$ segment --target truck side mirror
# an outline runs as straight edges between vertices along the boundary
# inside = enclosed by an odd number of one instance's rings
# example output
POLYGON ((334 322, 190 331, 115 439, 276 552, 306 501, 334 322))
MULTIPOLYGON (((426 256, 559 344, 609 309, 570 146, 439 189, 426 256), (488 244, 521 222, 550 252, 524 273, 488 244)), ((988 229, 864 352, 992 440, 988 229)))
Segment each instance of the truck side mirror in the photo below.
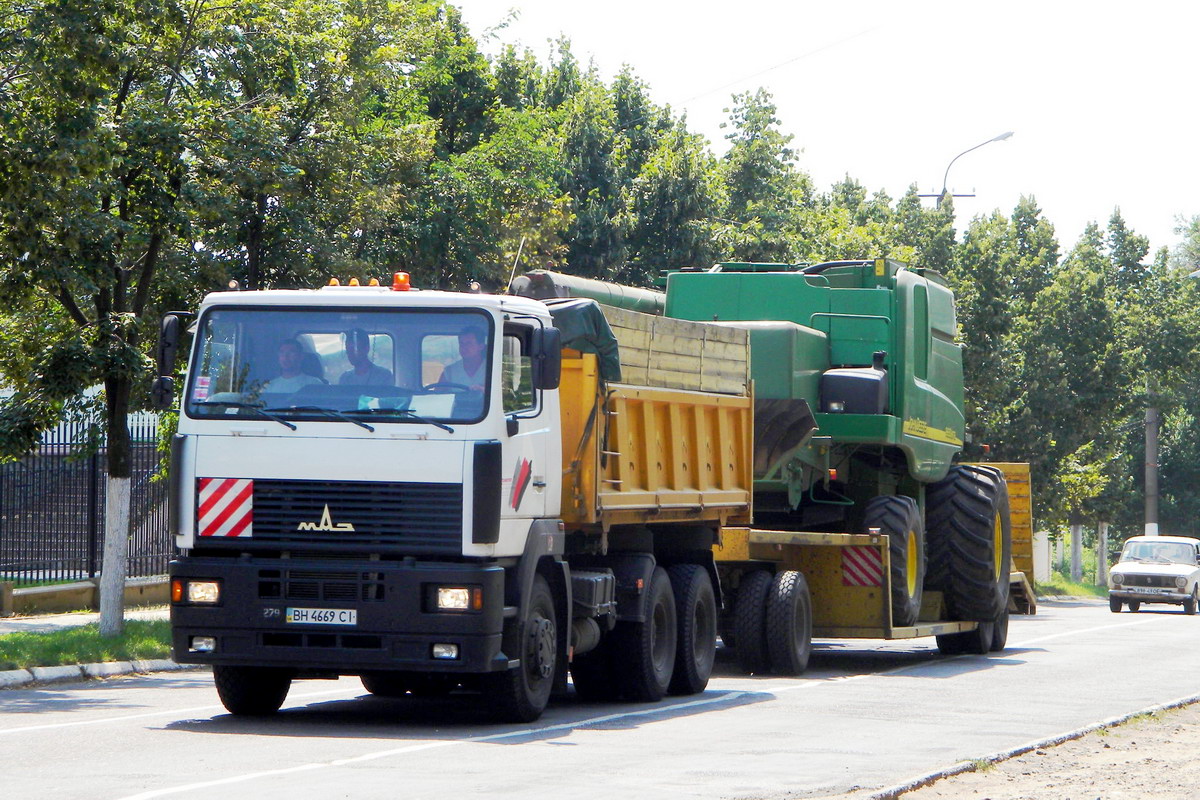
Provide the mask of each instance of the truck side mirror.
POLYGON ((192 315, 188 312, 176 312, 167 312, 161 320, 159 337, 156 351, 158 375, 153 382, 151 392, 151 405, 158 410, 164 410, 170 408, 173 402, 174 388, 174 378, 170 375, 173 371, 180 341, 182 324, 181 317, 192 315))
POLYGON ((552 390, 558 388, 561 374, 561 333, 556 327, 542 327, 534 328, 532 339, 532 381, 535 388, 541 390, 552 390))

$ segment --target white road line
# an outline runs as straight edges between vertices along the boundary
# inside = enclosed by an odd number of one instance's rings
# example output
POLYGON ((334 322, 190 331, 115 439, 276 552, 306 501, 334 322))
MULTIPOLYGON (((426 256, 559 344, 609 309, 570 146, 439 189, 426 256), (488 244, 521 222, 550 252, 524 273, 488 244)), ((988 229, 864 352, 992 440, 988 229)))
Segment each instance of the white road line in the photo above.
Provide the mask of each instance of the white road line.
POLYGON ((1124 623, 1115 623, 1043 636, 1009 644, 1010 647, 1022 647, 1055 639, 1095 632, 1142 625, 1162 621, 1166 617, 1147 617, 1137 621, 1124 623))
MULTIPOLYGON (((163 716, 173 716, 217 710, 225 711, 222 705, 208 705, 197 707, 174 709, 138 714, 112 716, 65 722, 0 729, 0 735, 57 729, 117 722, 163 716)), ((333 695, 360 694, 364 690, 360 689, 347 689, 316 692, 289 695, 288 701, 300 700, 333 695)))

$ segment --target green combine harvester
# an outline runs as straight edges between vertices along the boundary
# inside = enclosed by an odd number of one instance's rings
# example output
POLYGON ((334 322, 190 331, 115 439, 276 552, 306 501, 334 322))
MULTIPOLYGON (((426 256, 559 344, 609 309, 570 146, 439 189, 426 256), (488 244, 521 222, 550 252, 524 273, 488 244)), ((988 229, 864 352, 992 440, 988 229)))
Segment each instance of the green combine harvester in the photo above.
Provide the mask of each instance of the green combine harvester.
POLYGON ((802 569, 812 590, 813 635, 885 638, 937 635, 939 647, 948 652, 1000 650, 1005 644, 1009 607, 1011 542, 1008 491, 1003 473, 996 467, 956 463, 964 444, 963 368, 952 292, 940 275, 886 258, 801 265, 731 262, 704 269, 679 269, 667 273, 665 297, 635 291, 636 306, 601 282, 548 273, 531 273, 526 290, 540 287, 541 297, 584 296, 606 303, 674 318, 748 330, 755 401, 754 446, 754 531, 747 531, 743 544, 728 530, 717 556, 723 581, 736 599, 725 604, 721 628, 726 642, 737 641, 743 665, 753 670, 769 661, 766 645, 749 647, 737 627, 757 632, 770 588, 759 567, 774 544, 788 543, 795 552, 777 566, 802 569), (821 548, 839 535, 866 535, 886 533, 886 610, 874 609, 874 595, 848 600, 845 574, 821 548))

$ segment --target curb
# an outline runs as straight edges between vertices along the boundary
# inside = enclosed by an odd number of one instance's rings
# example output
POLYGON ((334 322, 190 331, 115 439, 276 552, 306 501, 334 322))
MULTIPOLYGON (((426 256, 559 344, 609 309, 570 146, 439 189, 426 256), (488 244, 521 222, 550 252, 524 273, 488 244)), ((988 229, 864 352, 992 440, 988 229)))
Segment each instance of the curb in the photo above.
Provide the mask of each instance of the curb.
POLYGON ((932 784, 941 779, 977 769, 980 760, 993 764, 1008 760, 1040 748, 1051 747, 1080 738, 1088 734, 1125 723, 1137 716, 1179 708, 1200 702, 1200 693, 1145 708, 1088 725, 1069 732, 1028 743, 1014 748, 989 755, 973 761, 962 761, 946 768, 925 774, 905 782, 865 796, 866 800, 896 800, 904 794, 932 784))
POLYGON ((160 672, 204 669, 200 665, 180 664, 168 659, 155 659, 153 660, 137 660, 130 662, 105 662, 76 665, 69 665, 0 671, 0 689, 23 688, 32 685, 39 685, 118 677, 128 675, 141 675, 160 672))

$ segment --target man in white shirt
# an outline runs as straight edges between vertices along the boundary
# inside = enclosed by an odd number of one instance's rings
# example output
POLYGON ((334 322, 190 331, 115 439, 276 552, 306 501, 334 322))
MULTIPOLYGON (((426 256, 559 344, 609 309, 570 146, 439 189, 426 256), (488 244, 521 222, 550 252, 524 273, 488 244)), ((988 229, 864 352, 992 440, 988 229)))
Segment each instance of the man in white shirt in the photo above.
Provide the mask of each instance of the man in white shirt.
POLYGON ((438 382, 464 386, 475 392, 482 392, 486 378, 486 361, 484 347, 486 336, 482 331, 476 328, 469 328, 458 335, 460 359, 446 366, 438 382))
POLYGON ((280 371, 280 375, 265 384, 262 393, 293 393, 306 386, 322 383, 320 378, 302 372, 301 367, 304 351, 300 343, 293 339, 289 339, 281 342, 278 349, 278 360, 280 371))

